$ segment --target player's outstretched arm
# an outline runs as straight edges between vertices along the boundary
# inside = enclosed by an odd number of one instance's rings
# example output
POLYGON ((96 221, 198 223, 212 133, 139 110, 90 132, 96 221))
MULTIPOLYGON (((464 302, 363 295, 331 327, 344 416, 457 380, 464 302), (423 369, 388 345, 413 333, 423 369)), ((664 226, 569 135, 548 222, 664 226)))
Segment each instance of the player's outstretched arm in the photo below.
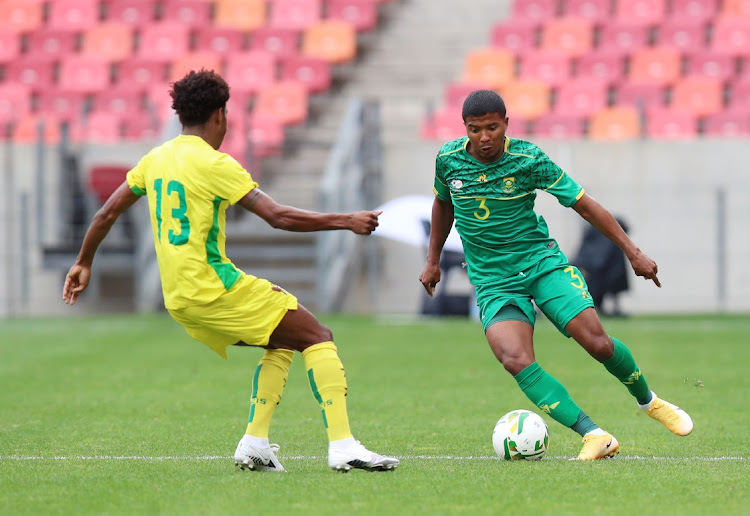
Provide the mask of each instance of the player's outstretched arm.
POLYGON ((657 264, 637 247, 627 235, 623 229, 610 212, 589 195, 585 194, 573 207, 575 211, 601 233, 617 245, 626 255, 636 275, 652 280, 657 286, 662 287, 657 276, 658 268, 657 264))
POLYGON ((427 261, 419 277, 420 281, 429 295, 432 296, 436 286, 441 278, 441 274, 439 266, 440 258, 445 242, 452 227, 454 216, 454 209, 451 201, 445 201, 435 197, 432 208, 430 232, 427 261))
POLYGON ((373 232, 378 225, 378 218, 382 211, 362 211, 341 214, 335 213, 323 213, 304 210, 280 204, 256 187, 248 193, 238 202, 242 207, 259 216, 274 228, 296 232, 308 232, 326 230, 348 230, 361 235, 367 235, 373 232))
POLYGON ((140 197, 132 192, 125 180, 109 198, 95 215, 88 229, 83 241, 82 246, 75 263, 67 273, 63 288, 63 300, 68 304, 73 305, 82 291, 86 288, 89 282, 92 263, 97 249, 119 216, 137 201, 140 197))

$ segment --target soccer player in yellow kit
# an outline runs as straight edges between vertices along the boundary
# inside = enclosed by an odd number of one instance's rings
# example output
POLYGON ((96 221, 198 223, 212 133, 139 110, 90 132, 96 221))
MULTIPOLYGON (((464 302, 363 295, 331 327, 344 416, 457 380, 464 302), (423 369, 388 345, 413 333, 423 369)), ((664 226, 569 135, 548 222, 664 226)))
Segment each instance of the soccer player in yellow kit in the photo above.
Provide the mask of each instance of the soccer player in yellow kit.
POLYGON ((276 456, 279 446, 269 444, 270 421, 283 392, 294 351, 302 353, 313 395, 320 406, 329 439, 328 465, 335 470, 393 470, 400 460, 370 452, 351 435, 346 406, 347 382, 330 330, 290 294, 266 280, 249 275, 236 268, 225 254, 225 212, 229 205, 238 204, 276 228, 292 231, 346 230, 365 236, 376 229, 380 212, 364 211, 342 214, 327 214, 302 210, 279 204, 260 190, 250 174, 232 157, 218 151, 227 130, 226 104, 229 98, 229 85, 214 71, 192 71, 174 84, 170 94, 183 127, 181 135, 153 149, 127 174, 127 178, 96 214, 86 234, 78 258, 66 276, 62 299, 71 306, 88 284, 95 251, 118 217, 141 197, 147 196, 166 309, 190 334, 226 359, 229 345, 248 345, 266 348, 254 374, 248 427, 235 452, 235 465, 242 469, 265 471, 285 471, 276 456))

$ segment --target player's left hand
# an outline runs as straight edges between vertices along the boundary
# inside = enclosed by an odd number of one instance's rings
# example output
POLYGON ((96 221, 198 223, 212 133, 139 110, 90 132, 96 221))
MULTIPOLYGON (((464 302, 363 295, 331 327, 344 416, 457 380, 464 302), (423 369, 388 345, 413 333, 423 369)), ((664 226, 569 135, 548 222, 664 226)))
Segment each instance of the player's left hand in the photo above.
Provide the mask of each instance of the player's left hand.
POLYGON ((658 267, 654 260, 653 260, 643 253, 639 251, 630 261, 632 267, 636 275, 653 281, 657 287, 661 287, 661 284, 657 276, 658 267))
POLYGON ((63 289, 63 299, 66 304, 74 305, 80 293, 88 286, 90 278, 91 271, 90 267, 77 264, 72 266, 66 276, 63 289))
POLYGON ((379 224, 378 219, 379 215, 382 214, 382 210, 378 211, 365 211, 355 212, 350 214, 350 230, 356 234, 365 235, 371 234, 379 224))
POLYGON ((441 279, 441 272, 438 264, 427 263, 424 268, 419 277, 419 281, 422 283, 428 295, 432 297, 434 293, 437 283, 439 283, 441 279))

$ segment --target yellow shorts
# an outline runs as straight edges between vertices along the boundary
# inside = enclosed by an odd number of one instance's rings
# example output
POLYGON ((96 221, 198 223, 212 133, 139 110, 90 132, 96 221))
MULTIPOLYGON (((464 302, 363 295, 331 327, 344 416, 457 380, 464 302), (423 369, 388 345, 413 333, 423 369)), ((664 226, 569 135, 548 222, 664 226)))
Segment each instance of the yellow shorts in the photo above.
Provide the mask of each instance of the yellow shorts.
POLYGON ((207 345, 225 359, 227 359, 226 348, 240 341, 253 346, 267 346, 272 333, 289 310, 296 310, 298 306, 297 298, 287 292, 274 290, 274 285, 267 280, 248 275, 242 278, 228 291, 215 300, 207 304, 168 310, 171 316, 185 328, 189 335, 207 345))

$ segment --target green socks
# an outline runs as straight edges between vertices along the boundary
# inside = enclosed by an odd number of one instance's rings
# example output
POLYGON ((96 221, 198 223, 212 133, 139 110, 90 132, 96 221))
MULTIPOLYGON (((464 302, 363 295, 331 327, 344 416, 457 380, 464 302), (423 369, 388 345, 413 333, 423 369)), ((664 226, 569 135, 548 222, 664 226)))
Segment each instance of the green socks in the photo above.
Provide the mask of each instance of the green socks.
POLYGON ((651 392, 646 381, 635 362, 630 350, 619 340, 610 336, 614 346, 614 351, 612 357, 602 362, 605 368, 622 383, 626 386, 631 395, 634 396, 639 404, 644 405, 651 401, 651 392))
POLYGON ((571 398, 563 385, 557 380, 542 369, 536 361, 525 368, 514 377, 524 394, 538 407, 564 426, 572 428, 578 421, 582 411, 571 398))

